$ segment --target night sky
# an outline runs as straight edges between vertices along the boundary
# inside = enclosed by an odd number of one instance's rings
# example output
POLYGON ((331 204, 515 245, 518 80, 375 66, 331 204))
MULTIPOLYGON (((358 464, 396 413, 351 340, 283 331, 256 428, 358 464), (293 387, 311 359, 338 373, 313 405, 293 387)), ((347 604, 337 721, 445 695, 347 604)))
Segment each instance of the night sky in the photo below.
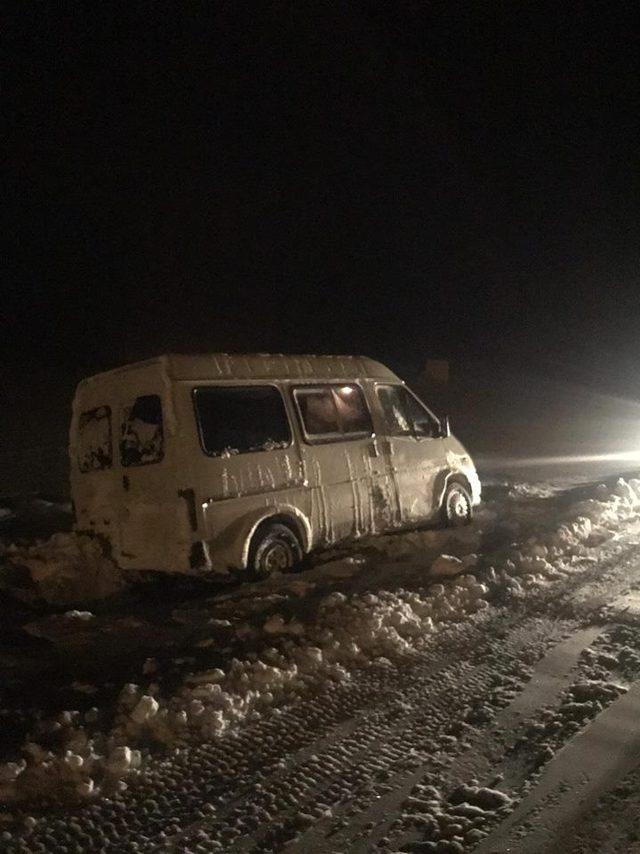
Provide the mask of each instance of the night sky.
POLYGON ((8 111, 8 164, 5 200, 9 249, 1 353, 6 370, 18 372, 37 362, 86 372, 165 351, 265 350, 369 353, 398 364, 434 357, 481 357, 562 365, 640 365, 638 42, 632 25, 635 4, 281 2, 184 4, 77 4, 67 16, 45 4, 27 4, 5 26, 5 107, 8 111))

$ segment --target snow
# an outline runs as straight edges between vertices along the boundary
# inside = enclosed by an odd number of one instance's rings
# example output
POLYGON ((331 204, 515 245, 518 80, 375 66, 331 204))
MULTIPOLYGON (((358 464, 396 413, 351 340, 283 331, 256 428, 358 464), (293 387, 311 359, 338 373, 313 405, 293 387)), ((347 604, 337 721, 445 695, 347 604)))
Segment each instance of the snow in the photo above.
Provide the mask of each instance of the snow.
POLYGON ((454 556, 444 554, 440 556, 432 563, 430 573, 435 577, 452 575, 456 575, 463 571, 464 566, 461 560, 454 556))
POLYGON ((44 543, 23 547, 10 546, 7 550, 6 559, 12 567, 27 569, 38 596, 50 604, 63 605, 100 600, 119 592, 126 586, 122 573, 114 563, 105 557, 103 548, 98 539, 83 535, 58 532, 44 543))
POLYGON ((82 611, 73 609, 69 611, 65 612, 64 617, 70 620, 75 620, 88 621, 94 618, 94 614, 89 611, 82 611))
POLYGON ((263 630, 269 634, 285 634, 300 635, 304 634, 304 627, 298 620, 291 620, 288 624, 280 614, 274 614, 264 623, 263 630))
POLYGON ((148 725, 158 712, 159 706, 157 700, 150 696, 144 694, 140 699, 131 713, 130 717, 133 722, 140 725, 148 725))
MULTIPOLYGON (((621 534, 640 512, 640 479, 620 480, 611 488, 600 484, 568 506, 554 503, 548 490, 544 497, 551 502, 547 515, 533 520, 518 512, 517 501, 540 494, 520 484, 480 512, 477 527, 448 533, 447 552, 426 560, 419 586, 403 588, 397 585, 397 563, 408 548, 418 555, 445 541, 441 532, 417 532, 401 537, 381 537, 376 544, 377 553, 388 559, 396 578, 394 589, 363 589, 356 583, 368 572, 364 559, 335 560, 310 572, 311 581, 293 577, 281 582, 301 604, 331 579, 343 588, 322 595, 315 611, 302 610, 294 616, 280 610, 247 624, 247 611, 240 610, 236 619, 223 621, 235 637, 255 640, 258 650, 224 664, 189 674, 175 693, 164 697, 158 685, 126 684, 121 691, 112 728, 107 733, 94 728, 95 712, 61 714, 52 724, 62 747, 53 752, 32 742, 25 746, 23 760, 0 765, 0 797, 7 801, 64 792, 68 797, 89 798, 114 791, 129 774, 138 774, 145 761, 144 745, 163 745, 171 749, 221 737, 247 722, 297 701, 310 692, 352 679, 361 668, 383 667, 419 655, 442 625, 483 618, 496 591, 518 598, 586 566, 602 543, 621 534), (491 556, 481 554, 481 529, 490 529, 504 519, 514 533, 524 534, 491 556), (447 553, 455 541, 458 555, 447 553)), ((101 596, 121 589, 123 582, 94 539, 58 534, 41 546, 11 550, 11 561, 27 567, 49 601, 86 596, 98 585, 101 596)), ((471 786, 462 791, 456 809, 495 809, 509 801, 503 793, 471 786)), ((585 685, 577 688, 571 702, 588 703, 617 688, 585 685)), ((250 599, 258 615, 263 605, 291 599, 283 593, 250 599)), ((68 611, 67 619, 91 622, 92 612, 68 611)), ((149 660, 145 674, 155 678, 159 662, 149 660)))
POLYGON ((455 805, 452 811, 458 814, 470 813, 478 815, 477 810, 492 811, 511 803, 511 798, 499 790, 473 785, 461 784, 449 797, 449 802, 455 805), (470 810, 469 806, 476 807, 470 810))
POLYGON ((512 805, 512 798, 498 789, 478 785, 476 780, 468 784, 464 783, 456 787, 447 798, 439 789, 434 786, 417 783, 412 790, 412 794, 404 800, 402 820, 408 826, 420 829, 430 842, 418 843, 419 848, 411 846, 410 850, 445 851, 449 852, 469 850, 465 842, 472 845, 482 839, 486 834, 481 829, 485 823, 490 822, 502 811, 508 810, 512 805))

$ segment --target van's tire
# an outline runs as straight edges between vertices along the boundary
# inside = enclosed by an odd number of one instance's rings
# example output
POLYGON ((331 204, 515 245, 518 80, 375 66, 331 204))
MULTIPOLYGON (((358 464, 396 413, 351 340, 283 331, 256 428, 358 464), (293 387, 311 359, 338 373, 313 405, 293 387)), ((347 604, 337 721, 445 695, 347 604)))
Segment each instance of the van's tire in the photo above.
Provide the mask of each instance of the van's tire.
POLYGON ((448 484, 443 497, 441 508, 441 516, 442 522, 445 527, 461 527, 471 523, 473 516, 473 509, 471 496, 468 490, 460 483, 455 481, 448 484))
POLYGON ((263 579, 275 572, 288 572, 303 561, 303 552, 300 542, 292 530, 286 525, 274 522, 261 525, 253 536, 249 552, 248 569, 251 576, 256 579, 263 579))

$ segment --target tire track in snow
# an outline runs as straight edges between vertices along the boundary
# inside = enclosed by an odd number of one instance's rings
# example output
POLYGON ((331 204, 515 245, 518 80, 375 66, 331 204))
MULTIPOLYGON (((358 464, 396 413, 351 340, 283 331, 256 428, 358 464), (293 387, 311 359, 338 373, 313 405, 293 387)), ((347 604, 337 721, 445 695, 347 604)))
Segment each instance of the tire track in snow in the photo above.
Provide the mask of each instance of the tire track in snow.
MULTIPOLYGON (((467 660, 451 662, 450 650, 439 667, 428 661, 397 671, 395 683, 384 698, 374 695, 375 709, 362 715, 362 722, 350 736, 315 759, 296 768, 296 801, 287 807, 286 798, 291 789, 291 778, 262 784, 250 801, 253 806, 262 799, 284 805, 273 818, 277 827, 264 828, 255 835, 251 832, 225 851, 276 850, 301 829, 300 815, 314 819, 314 828, 302 837, 298 845, 308 850, 321 850, 320 841, 336 822, 349 819, 348 813, 365 809, 386 788, 395 788, 426 762, 432 772, 438 772, 441 760, 429 763, 429 757, 456 748, 456 739, 449 734, 452 718, 460 715, 471 703, 482 698, 496 681, 496 674, 521 674, 523 653, 528 649, 532 656, 540 654, 551 636, 559 636, 568 626, 537 619, 520 618, 526 625, 514 627, 509 641, 496 641, 488 626, 477 626, 483 637, 468 637, 467 660), (332 810, 332 817, 314 816, 314 807, 320 801, 332 810)), ((208 837, 216 839, 223 830, 226 815, 221 824, 211 823, 208 837)), ((299 846, 291 844, 286 850, 296 851, 299 846)), ((182 834, 180 844, 189 840, 182 834)))
MULTIPOLYGON (((409 666, 398 669, 394 688, 409 705, 404 719, 397 704, 389 709, 389 675, 374 669, 354 673, 352 682, 297 701, 297 705, 278 711, 219 740, 183 750, 159 761, 154 759, 147 771, 124 793, 61 816, 51 815, 32 832, 7 841, 6 852, 124 851, 181 850, 226 850, 243 835, 249 843, 256 829, 266 822, 272 823, 274 846, 280 845, 291 832, 301 830, 291 818, 318 799, 318 792, 328 793, 329 806, 336 807, 340 820, 349 820, 349 813, 364 809, 377 799, 377 792, 368 786, 372 775, 392 772, 392 783, 401 780, 394 776, 394 762, 401 763, 411 742, 422 753, 433 752, 433 738, 443 738, 469 702, 486 697, 496 678, 525 660, 531 665, 542 654, 545 643, 554 636, 553 622, 535 614, 561 611, 567 597, 580 587, 610 576, 606 583, 609 599, 627 583, 619 548, 607 573, 601 565, 573 575, 515 606, 442 630, 409 666), (271 773, 278 769, 293 776, 288 789, 295 792, 299 767, 309 771, 308 795, 284 809, 276 803, 271 814, 248 801, 258 784, 268 790, 271 773), (307 754, 301 753, 302 765, 294 757, 320 739, 330 740, 331 729, 355 718, 363 719, 347 742, 336 742, 348 756, 333 748, 320 754, 322 777, 309 767, 307 754), (539 648, 527 652, 532 623, 539 626, 539 648), (235 799, 234 809, 216 825, 216 814, 222 815, 235 799), (379 749, 388 739, 391 743, 385 756, 379 749)), ((442 760, 447 762, 459 742, 445 742, 442 760)), ((270 839, 264 834, 256 847, 264 851, 270 839)))
MULTIPOLYGON (((491 730, 510 732, 514 738, 518 727, 522 727, 528 715, 538 709, 540 705, 558 696, 562 690, 570 684, 572 670, 577 665, 579 653, 603 631, 600 627, 591 627, 572 634, 569 638, 558 643, 538 661, 522 693, 518 694, 511 703, 500 711, 491 723, 491 730)), ((335 850, 336 844, 355 854, 369 850, 390 832, 392 823, 401 810, 402 804, 410 795, 416 783, 423 781, 430 773, 429 763, 425 763, 411 773, 393 779, 393 790, 385 794, 352 822, 347 834, 332 835, 330 847, 326 847, 318 838, 317 828, 301 839, 298 845, 287 849, 293 851, 302 850, 303 845, 315 851, 335 850), (352 841, 361 833, 365 833, 372 820, 376 823, 375 832, 369 835, 366 841, 352 841), (381 816, 391 816, 380 821, 381 816)), ((468 749, 464 749, 448 769, 440 769, 441 774, 449 780, 464 780, 490 773, 491 763, 481 749, 486 738, 484 731, 475 729, 467 738, 468 749)), ((394 838, 395 847, 402 848, 401 839, 394 838)), ((554 627, 557 633, 566 630, 566 625, 554 627)))
POLYGON ((545 768, 537 786, 519 805, 509 818, 492 833, 477 849, 478 854, 495 854, 517 850, 521 854, 544 854, 567 849, 572 827, 596 801, 598 797, 610 788, 613 780, 621 779, 636 766, 640 758, 640 683, 636 683, 627 694, 622 696, 603 711, 578 735, 560 750, 545 768))

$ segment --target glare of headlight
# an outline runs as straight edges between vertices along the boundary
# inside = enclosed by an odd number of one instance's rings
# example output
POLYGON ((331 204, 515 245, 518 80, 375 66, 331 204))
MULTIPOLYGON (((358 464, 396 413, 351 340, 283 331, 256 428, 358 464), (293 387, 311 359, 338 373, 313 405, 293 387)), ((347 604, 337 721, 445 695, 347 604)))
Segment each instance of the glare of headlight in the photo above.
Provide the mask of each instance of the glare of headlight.
POLYGON ((476 458, 476 463, 481 464, 486 468, 497 467, 522 468, 542 466, 607 462, 640 462, 640 450, 636 451, 616 452, 604 454, 584 455, 552 456, 526 457, 520 458, 498 458, 494 457, 483 459, 476 458))

